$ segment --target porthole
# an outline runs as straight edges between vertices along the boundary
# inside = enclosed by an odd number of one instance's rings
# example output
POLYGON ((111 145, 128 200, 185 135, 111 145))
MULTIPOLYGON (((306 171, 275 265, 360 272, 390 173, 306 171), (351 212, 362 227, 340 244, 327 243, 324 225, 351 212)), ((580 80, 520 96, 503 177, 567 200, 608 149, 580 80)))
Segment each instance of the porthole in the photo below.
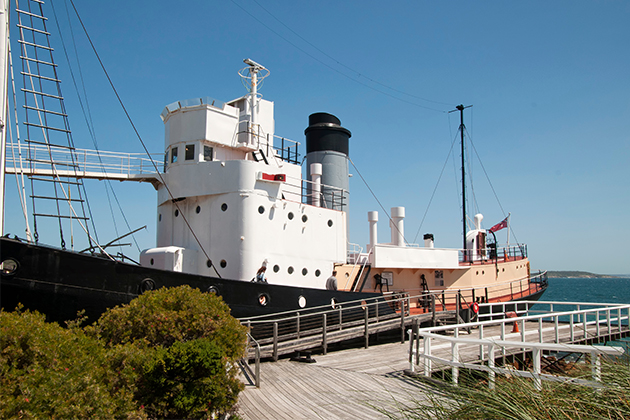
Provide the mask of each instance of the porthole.
POLYGON ((198 206, 196 208, 196 213, 199 214, 201 210, 201 208, 202 207, 198 206))
POLYGON ((175 217, 178 217, 179 213, 179 211, 180 210, 176 209, 174 215, 175 213, 175 217))
POLYGON ((293 212, 289 212, 288 215, 288 219, 291 220, 295 217, 294 216, 293 212))
POLYGON ((294 272, 294 268, 291 266, 289 266, 287 271, 288 271, 289 274, 292 274, 294 272))
POLYGON ((321 275, 321 272, 318 268, 315 272, 315 276, 318 277, 321 275))
POLYGON ((302 275, 305 276, 309 273, 308 272, 307 268, 303 268, 302 271, 302 275))
POLYGON ((305 297, 301 295, 300 295, 298 299, 298 304, 300 308, 304 308, 305 307, 307 302, 305 297))
POLYGON ((270 300, 270 299, 269 295, 265 293, 262 293, 258 295, 258 301, 259 305, 264 306, 262 307, 267 306, 270 300))
POLYGON ((206 263, 206 264, 208 268, 212 267, 212 265, 213 265, 211 260, 208 259, 206 263))
POLYGON ((226 268, 227 264, 226 260, 221 260, 220 264, 221 268, 226 268))
POLYGON ((333 225, 333 221, 329 219, 327 223, 329 227, 332 227, 333 225))
POLYGON ((228 205, 225 203, 224 202, 221 206, 221 210, 225 212, 228 208, 228 205))
POLYGON ((302 217, 302 221, 305 222, 307 222, 308 218, 307 215, 303 215, 302 217))
POLYGON ((338 302, 336 298, 331 298, 330 305, 331 303, 331 308, 333 309, 337 309, 338 307, 338 302))
POLYGON ((156 285, 155 284, 154 280, 150 278, 146 278, 140 283, 139 290, 139 294, 141 294, 147 291, 154 290, 156 285))
POLYGON ((12 258, 8 258, 8 259, 3 260, 1 264, 0 265, 0 272, 4 275, 14 275, 17 270, 19 266, 18 262, 12 258))
POLYGON ((210 293, 214 294, 218 296, 220 295, 219 292, 218 288, 215 286, 210 286, 209 288, 208 286, 207 292, 210 293))
POLYGON ((280 268, 279 265, 274 265, 273 270, 275 273, 279 272, 280 268))
POLYGON ((150 260, 150 265, 154 266, 152 265, 154 265, 154 260, 152 257, 150 260))
POLYGON ((485 271, 482 271, 482 275, 485 275, 485 271))
POLYGON ((258 211, 261 214, 263 214, 265 210, 266 209, 262 206, 259 206, 258 211))

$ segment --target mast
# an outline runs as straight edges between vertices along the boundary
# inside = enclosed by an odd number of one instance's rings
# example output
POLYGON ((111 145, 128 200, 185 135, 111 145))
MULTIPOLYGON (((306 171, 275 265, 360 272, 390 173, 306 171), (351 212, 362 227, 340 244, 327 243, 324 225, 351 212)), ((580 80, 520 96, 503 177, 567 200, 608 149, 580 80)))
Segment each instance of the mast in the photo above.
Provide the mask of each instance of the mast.
POLYGON ((471 107, 473 105, 465 106, 461 104, 457 106, 456 105, 456 109, 448 112, 453 112, 460 111, 460 124, 459 129, 461 137, 461 165, 462 187, 462 210, 463 216, 462 220, 463 228, 463 247, 464 261, 468 260, 467 259, 467 252, 466 235, 467 231, 466 218, 466 198, 465 175, 465 150, 464 131, 465 127, 464 123, 463 114, 464 109, 471 107))
POLYGON ((8 49, 9 35, 9 0, 0 0, 0 234, 4 235, 4 202, 5 180, 6 152, 7 112, 8 73, 8 49))

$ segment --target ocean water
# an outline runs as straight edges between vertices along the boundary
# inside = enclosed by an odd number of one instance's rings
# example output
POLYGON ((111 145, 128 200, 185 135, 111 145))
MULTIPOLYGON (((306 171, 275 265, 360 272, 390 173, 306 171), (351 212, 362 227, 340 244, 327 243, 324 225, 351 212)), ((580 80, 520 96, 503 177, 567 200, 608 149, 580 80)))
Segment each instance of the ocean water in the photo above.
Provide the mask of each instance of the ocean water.
MULTIPOLYGON (((613 278, 552 278, 548 279, 549 286, 539 301, 572 302, 619 303, 630 304, 630 278, 615 277, 613 278)), ((608 345, 620 346, 624 348, 627 354, 630 354, 630 340, 627 338, 617 341, 612 341, 605 344, 608 345)), ((576 307, 559 306, 554 310, 563 311, 568 311, 576 307)), ((532 310, 541 309, 535 304, 532 310)), ((549 310, 546 304, 544 310, 549 310)), ((623 321, 624 325, 628 321, 623 321)))
POLYGON ((551 278, 548 280, 549 286, 540 299, 542 301, 580 302, 613 303, 625 303, 630 304, 630 278, 614 277, 616 278, 551 278))

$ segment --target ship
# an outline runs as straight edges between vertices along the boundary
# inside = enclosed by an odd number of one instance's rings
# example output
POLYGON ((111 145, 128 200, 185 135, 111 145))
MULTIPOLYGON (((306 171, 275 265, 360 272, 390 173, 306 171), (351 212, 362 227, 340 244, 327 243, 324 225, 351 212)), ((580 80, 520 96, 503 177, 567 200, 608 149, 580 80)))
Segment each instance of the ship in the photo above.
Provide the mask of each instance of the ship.
MULTIPOLYGON (((32 128, 21 144, 6 142, 6 125, 2 130, 6 164, 2 173, 32 180, 31 184, 61 184, 62 195, 46 196, 32 191, 31 197, 57 204, 65 199, 66 214, 35 214, 33 226, 44 217, 55 218, 60 225, 77 224, 87 233, 90 246, 81 251, 51 246, 40 243, 35 232, 23 238, 2 231, 0 300, 3 310, 12 310, 19 305, 45 313, 50 320, 72 320, 80 310, 93 320, 109 308, 129 302, 141 294, 164 287, 187 285, 222 297, 237 318, 334 306, 347 302, 408 296, 411 312, 453 309, 456 302, 445 297, 457 292, 457 305, 538 299, 547 286, 544 273, 531 274, 526 244, 499 245, 491 230, 481 228, 482 214, 474 215, 474 227, 469 229, 464 205, 463 249, 436 248, 432 234, 425 234, 422 246, 407 242, 404 229, 405 207, 393 207, 384 217, 391 227, 390 242, 378 242, 379 212, 368 212, 369 243, 362 247, 349 241, 349 162, 351 131, 343 126, 337 116, 324 112, 311 113, 304 131, 306 154, 301 160, 300 143, 275 134, 274 102, 262 98, 258 88, 270 70, 249 58, 244 60, 245 66, 239 72, 249 90, 245 95, 226 102, 205 96, 168 104, 161 114, 165 132, 162 161, 152 160, 139 171, 88 164, 74 145, 53 143, 52 135, 36 139, 39 132, 63 131, 68 138, 66 115, 60 111, 42 109, 37 98, 63 96, 25 88, 26 126, 32 128), (73 195, 68 192, 86 178, 140 181, 156 189, 157 246, 142 251, 137 261, 107 252, 118 239, 100 245, 87 230, 88 215, 80 212, 85 200, 79 191, 73 195), (438 296, 439 305, 430 306, 428 296, 438 296), (53 126, 55 116, 62 118, 63 129, 53 126), (62 155, 62 164, 53 160, 62 155)), ((38 61, 27 73, 31 80, 55 79, 35 72, 54 62, 49 44, 21 40, 22 59, 38 61)), ((20 18, 21 33, 31 31, 39 38, 47 31, 36 25, 45 23, 40 2, 31 0, 17 16, 29 18, 28 26, 20 18)), ((8 62, 6 54, 2 58, 5 77, 8 62)), ((107 154, 99 151, 99 162, 107 154)))

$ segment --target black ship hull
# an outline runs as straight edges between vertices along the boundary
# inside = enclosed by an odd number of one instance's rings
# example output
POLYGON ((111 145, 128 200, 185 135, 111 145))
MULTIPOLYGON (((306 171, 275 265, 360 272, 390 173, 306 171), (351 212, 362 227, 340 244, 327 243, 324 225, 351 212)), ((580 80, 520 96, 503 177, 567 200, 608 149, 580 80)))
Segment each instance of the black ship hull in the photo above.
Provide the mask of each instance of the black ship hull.
POLYGON ((239 318, 289 311, 306 311, 314 307, 356 300, 383 297, 377 293, 335 291, 256 283, 153 269, 96 256, 27 243, 3 237, 0 241, 3 266, 0 288, 0 306, 10 312, 20 303, 26 308, 44 313, 49 321, 61 321, 75 319, 78 311, 83 310, 91 321, 97 319, 106 309, 129 302, 143 292, 147 290, 188 285, 206 292, 217 293, 230 306, 232 315, 239 318))

